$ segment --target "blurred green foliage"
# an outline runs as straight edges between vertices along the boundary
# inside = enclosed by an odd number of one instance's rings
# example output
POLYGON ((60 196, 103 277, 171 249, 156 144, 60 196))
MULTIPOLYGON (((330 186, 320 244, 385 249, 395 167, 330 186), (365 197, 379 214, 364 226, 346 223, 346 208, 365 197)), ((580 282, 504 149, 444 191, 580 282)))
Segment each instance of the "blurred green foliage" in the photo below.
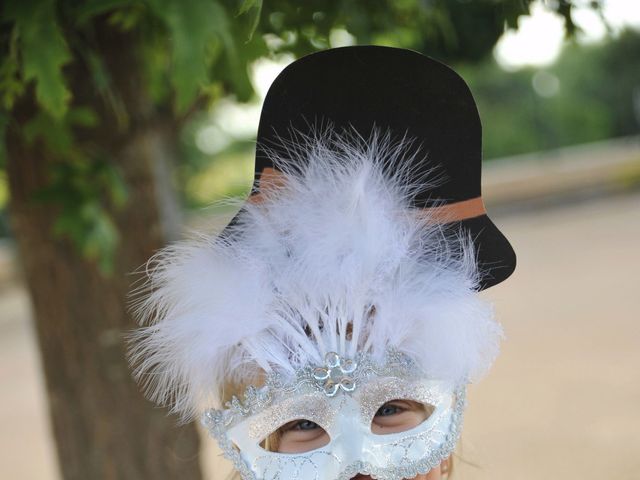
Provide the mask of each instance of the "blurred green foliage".
MULTIPOLYGON (((247 0, 4 0, 0 20, 0 173, 6 162, 3 135, 20 103, 30 102, 38 107, 23 132, 26 141, 40 146, 49 159, 51 184, 37 197, 41 201, 56 202, 60 211, 55 227, 56 234, 71 240, 86 257, 98 260, 106 272, 119 240, 110 212, 127 204, 127 188, 108 154, 86 138, 92 130, 107 129, 129 130, 132 121, 129 109, 95 41, 96 24, 106 22, 110 28, 135 34, 130 48, 135 52, 146 94, 152 101, 154 113, 172 117, 182 134, 182 158, 177 171, 189 192, 207 190, 213 185, 197 178, 205 171, 212 175, 212 165, 228 173, 228 166, 241 161, 250 143, 233 144, 217 163, 195 146, 192 135, 207 117, 201 113, 214 108, 220 99, 231 95, 238 102, 256 101, 248 66, 261 57, 291 54, 296 57, 332 46, 331 35, 338 30, 348 32, 357 43, 371 43, 415 49, 451 64, 462 65, 471 62, 487 65, 493 47, 506 28, 517 28, 519 16, 528 14, 532 0, 337 0, 333 1, 247 0), (97 102, 117 119, 114 125, 103 123, 95 105, 79 105, 75 99, 70 72, 78 62, 87 66, 97 102)), ((539 126, 547 123, 548 107, 532 100, 527 71, 507 77, 492 66, 471 73, 483 109, 491 110, 488 121, 508 126, 510 134, 487 142, 492 155, 538 147, 540 133, 525 135, 513 125, 532 130, 528 120, 509 120, 526 101, 536 105, 539 126), (497 101, 483 100, 485 89, 489 100, 493 89, 497 101), (502 85, 507 90, 496 91, 496 85, 502 85)), ((564 0, 547 4, 565 19, 567 36, 576 31, 570 14, 575 2, 564 0)), ((607 116, 594 105, 587 132, 617 131, 601 119, 607 116)), ((189 205, 207 203, 202 196, 184 195, 189 205)), ((593 0, 591 6, 598 10, 601 2, 593 0)), ((6 188, 0 185, 0 201, 6 188)))
POLYGON ((624 136, 638 134, 640 128, 634 107, 633 97, 640 94, 640 80, 637 73, 640 62, 640 32, 632 29, 623 30, 616 38, 599 43, 584 45, 573 42, 566 45, 557 61, 551 66, 543 68, 524 68, 514 72, 504 72, 491 60, 474 66, 460 65, 459 71, 468 82, 477 102, 483 123, 484 156, 489 159, 624 136))
POLYGON ((0 25, 0 156, 2 213, 0 230, 8 231, 5 209, 7 196, 5 132, 13 120, 14 111, 22 104, 36 104, 35 114, 21 128, 23 140, 47 157, 49 185, 35 195, 32 201, 53 203, 59 208, 52 232, 74 243, 85 258, 97 262, 103 273, 109 273, 119 239, 112 213, 127 204, 127 188, 120 172, 105 150, 100 148, 87 132, 108 128, 126 132, 131 126, 131 113, 112 77, 112 72, 99 52, 103 46, 96 44, 96 23, 105 22, 112 28, 124 32, 135 32, 136 43, 131 45, 139 60, 140 72, 132 72, 132 78, 140 74, 157 115, 170 111, 178 126, 193 111, 203 108, 224 94, 234 93, 240 101, 251 99, 253 92, 246 66, 250 61, 268 53, 263 41, 248 42, 251 32, 242 21, 234 21, 234 15, 249 17, 255 6, 210 0, 144 0, 90 0, 82 2, 71 0, 15 0, 3 2, 0 25), (74 101, 71 68, 75 63, 88 66, 91 83, 100 104, 81 105, 74 101), (116 125, 103 124, 99 112, 106 107, 116 119, 116 125))

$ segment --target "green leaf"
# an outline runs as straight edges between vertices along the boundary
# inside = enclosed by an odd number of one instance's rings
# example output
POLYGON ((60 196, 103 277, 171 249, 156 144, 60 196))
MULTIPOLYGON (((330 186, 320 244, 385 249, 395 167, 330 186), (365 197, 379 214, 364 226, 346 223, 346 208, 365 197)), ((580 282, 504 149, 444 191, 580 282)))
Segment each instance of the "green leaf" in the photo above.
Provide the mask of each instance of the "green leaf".
POLYGON ((12 109, 15 101, 24 91, 24 85, 20 80, 18 76, 19 66, 17 61, 8 56, 4 60, 0 66, 0 107, 8 111, 12 109))
POLYGON ((68 160, 76 158, 80 155, 81 150, 74 137, 73 127, 80 127, 89 128, 96 127, 99 123, 99 119, 94 110, 85 106, 80 106, 69 109, 63 118, 57 119, 44 111, 40 111, 24 125, 22 132, 27 143, 32 144, 37 140, 42 141, 50 154, 59 159, 68 160))
POLYGON ((130 31, 140 24, 146 12, 146 9, 140 5, 130 7, 122 8, 114 11, 109 18, 109 25, 116 27, 123 31, 130 31))
POLYGON ((141 2, 134 0, 89 0, 77 9, 76 14, 76 22, 81 25, 98 15, 117 9, 134 5, 141 2))
POLYGON ((46 112, 40 110, 33 118, 26 123, 23 129, 23 134, 27 143, 32 144, 37 140, 43 141, 47 149, 53 154, 57 156, 65 156, 73 147, 74 141, 73 134, 68 124, 63 121, 58 121, 46 112))
POLYGON ((261 8, 262 2, 261 0, 244 0, 238 11, 237 16, 247 12, 251 9, 255 7, 261 8))
POLYGON ((77 160, 68 160, 53 164, 51 171, 51 183, 45 188, 39 190, 32 200, 43 203, 56 203, 60 208, 60 212, 54 221, 53 234, 60 238, 65 238, 71 241, 84 258, 97 264, 103 274, 110 274, 113 269, 113 262, 119 241, 119 235, 113 217, 113 212, 122 207, 126 202, 128 195, 125 183, 116 167, 105 159, 84 157, 77 160))
POLYGON ((70 125, 84 127, 89 128, 97 126, 99 123, 99 118, 97 114, 94 110, 89 107, 83 106, 79 106, 70 109, 67 114, 65 118, 70 125))
POLYGON ((230 30, 226 11, 219 3, 213 0, 191 0, 187 2, 177 2, 169 0, 148 0, 149 5, 154 14, 166 24, 170 33, 172 56, 171 81, 176 93, 176 108, 178 112, 184 112, 193 102, 199 93, 202 87, 209 83, 207 68, 207 46, 217 37, 221 39, 228 54, 234 55, 235 45, 230 30))
POLYGON ((78 219, 76 210, 64 210, 58 214, 53 225, 53 233, 56 238, 69 238, 77 247, 82 245, 84 233, 84 225, 78 219))
POLYGON ((116 208, 120 208, 124 206, 128 198, 128 189, 123 177, 118 168, 107 160, 107 158, 101 158, 92 162, 92 170, 89 174, 94 180, 93 189, 97 191, 104 191, 105 195, 116 208))
POLYGON ((57 22, 53 0, 25 0, 8 3, 5 12, 9 20, 13 20, 18 31, 22 64, 22 76, 25 83, 34 80, 36 85, 36 97, 39 104, 55 118, 61 118, 66 112, 71 96, 62 71, 63 66, 71 60, 71 54, 57 22))
POLYGON ((18 59, 18 41, 17 28, 13 28, 10 36, 8 48, 9 51, 0 65, 0 108, 10 111, 14 104, 16 99, 22 95, 24 91, 24 84, 21 80, 19 74, 19 69, 20 65, 18 59))
POLYGON ((247 13, 252 10, 250 25, 250 29, 248 37, 247 42, 251 41, 256 30, 259 24, 260 19, 263 5, 263 0, 244 0, 236 16, 247 13))

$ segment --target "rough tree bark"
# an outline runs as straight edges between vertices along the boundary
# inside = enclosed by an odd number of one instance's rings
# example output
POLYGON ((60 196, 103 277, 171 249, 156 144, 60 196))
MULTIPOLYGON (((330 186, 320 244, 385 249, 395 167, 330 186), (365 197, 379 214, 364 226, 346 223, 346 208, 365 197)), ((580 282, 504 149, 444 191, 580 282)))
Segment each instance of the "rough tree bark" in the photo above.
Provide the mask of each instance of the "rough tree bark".
POLYGON ((48 184, 51 160, 39 144, 27 145, 19 131, 34 112, 32 95, 16 107, 8 134, 8 172, 11 197, 10 214, 32 300, 36 328, 46 380, 50 413, 62 475, 65 480, 175 480, 199 480, 201 476, 198 458, 199 446, 197 431, 192 425, 177 428, 175 418, 168 418, 166 410, 155 408, 144 399, 131 377, 124 353, 123 332, 135 326, 126 309, 126 296, 132 281, 130 273, 166 242, 172 203, 166 198, 166 167, 175 148, 176 126, 171 119, 161 121, 145 97, 139 64, 136 60, 133 35, 119 32, 102 23, 96 25, 94 41, 112 76, 112 85, 121 97, 131 120, 125 132, 111 126, 116 124, 113 114, 91 87, 85 68, 77 61, 69 74, 76 105, 90 105, 99 114, 102 129, 76 132, 80 141, 88 141, 107 154, 121 171, 130 191, 126 208, 113 212, 122 238, 111 278, 101 275, 96 266, 84 260, 68 241, 53 237, 52 226, 58 207, 32 202, 32 194, 48 184))

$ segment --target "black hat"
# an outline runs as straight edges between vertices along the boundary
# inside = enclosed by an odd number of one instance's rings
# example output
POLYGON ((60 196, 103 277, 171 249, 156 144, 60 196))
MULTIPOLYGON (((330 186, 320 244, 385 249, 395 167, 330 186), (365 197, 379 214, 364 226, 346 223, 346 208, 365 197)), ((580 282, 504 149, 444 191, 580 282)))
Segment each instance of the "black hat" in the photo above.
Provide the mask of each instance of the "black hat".
POLYGON ((258 130, 254 185, 252 195, 259 194, 259 183, 261 176, 274 173, 271 153, 284 143, 296 141, 295 136, 301 133, 310 135, 318 122, 329 122, 335 130, 354 131, 362 138, 369 138, 375 128, 415 139, 415 146, 428 155, 408 156, 421 163, 412 167, 418 180, 436 165, 444 181, 434 188, 416 195, 413 203, 416 208, 433 208, 435 199, 448 226, 467 230, 474 240, 478 263, 484 273, 480 286, 481 291, 505 280, 515 270, 516 258, 511 245, 487 215, 481 197, 482 129, 477 107, 469 88, 463 79, 447 65, 412 50, 379 46, 353 46, 325 50, 305 56, 287 66, 273 82, 264 101, 258 130))

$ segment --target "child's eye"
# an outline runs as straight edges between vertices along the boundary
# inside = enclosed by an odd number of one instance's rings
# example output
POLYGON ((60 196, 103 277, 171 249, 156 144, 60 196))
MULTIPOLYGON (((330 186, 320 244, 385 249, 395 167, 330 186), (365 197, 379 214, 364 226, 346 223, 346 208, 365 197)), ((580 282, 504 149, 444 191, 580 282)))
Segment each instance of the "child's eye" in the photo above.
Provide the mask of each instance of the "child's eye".
POLYGON ((403 410, 404 409, 399 406, 392 403, 386 403, 380 407, 376 413, 376 416, 387 416, 394 415, 403 411, 403 410))
POLYGON ((298 419, 287 423, 278 429, 277 444, 274 441, 275 450, 270 450, 285 453, 300 453, 309 451, 323 446, 329 443, 330 438, 326 431, 317 423, 307 419, 298 419))
POLYGON ((292 424, 291 429, 296 430, 306 431, 315 429, 319 427, 316 423, 309 420, 300 420, 293 425, 292 424))

